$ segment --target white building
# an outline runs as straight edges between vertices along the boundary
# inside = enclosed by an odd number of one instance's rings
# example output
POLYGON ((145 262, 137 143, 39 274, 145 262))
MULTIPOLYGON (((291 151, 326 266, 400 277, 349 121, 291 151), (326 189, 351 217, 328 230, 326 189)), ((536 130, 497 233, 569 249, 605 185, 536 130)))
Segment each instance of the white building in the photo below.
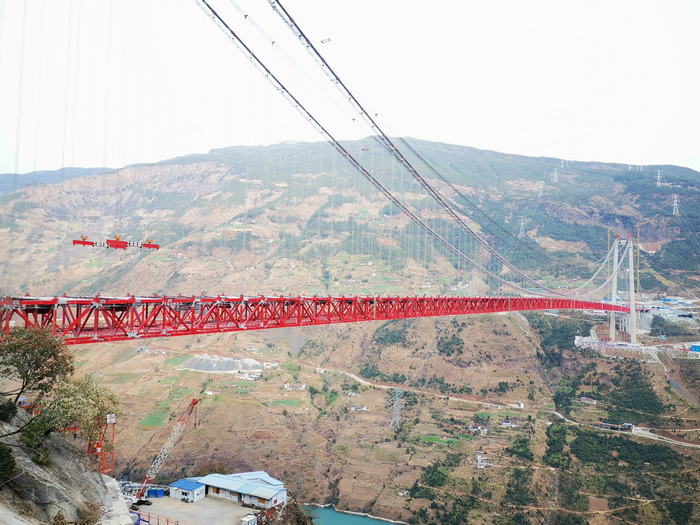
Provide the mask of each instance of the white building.
POLYGON ((205 497, 205 485, 198 482, 186 479, 182 479, 175 482, 170 485, 170 497, 186 502, 193 503, 205 497))
POLYGON ((283 482, 272 477, 263 471, 257 471, 227 475, 219 474, 210 474, 204 477, 191 479, 206 487, 206 497, 223 499, 251 505, 257 508, 265 509, 286 504, 287 498, 287 490, 283 482))

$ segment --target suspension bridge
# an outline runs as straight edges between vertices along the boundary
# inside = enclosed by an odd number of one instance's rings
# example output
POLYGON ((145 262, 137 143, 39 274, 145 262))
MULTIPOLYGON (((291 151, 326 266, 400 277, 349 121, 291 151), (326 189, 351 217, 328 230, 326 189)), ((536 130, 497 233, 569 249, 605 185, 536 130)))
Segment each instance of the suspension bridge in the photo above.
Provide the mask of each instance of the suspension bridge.
MULTIPOLYGON (((365 165, 362 155, 354 154, 333 135, 330 130, 243 40, 230 21, 214 9, 208 0, 194 0, 205 14, 272 85, 331 146, 341 158, 418 229, 443 255, 474 274, 479 274, 491 284, 492 296, 316 296, 174 295, 160 296, 24 297, 16 296, 5 298, 0 311, 0 327, 6 335, 13 325, 49 329, 70 344, 81 344, 252 330, 429 317, 537 310, 591 310, 611 312, 611 334, 614 339, 616 318, 628 315, 632 342, 636 343, 634 286, 634 252, 631 239, 616 239, 596 271, 583 285, 568 291, 548 287, 512 263, 490 240, 491 235, 509 239, 510 248, 528 249, 521 219, 519 236, 506 230, 490 217, 423 155, 405 141, 390 138, 381 128, 374 114, 369 113, 279 0, 268 0, 271 7, 329 80, 340 92, 344 100, 371 131, 375 144, 422 194, 433 199, 442 215, 440 219, 427 218, 404 196, 394 188, 395 175, 384 180, 365 165), (616 304, 618 275, 625 267, 625 259, 629 260, 629 304, 616 304), (471 251, 447 232, 440 220, 470 240, 471 251), (596 301, 593 297, 611 286, 611 302, 596 301), (483 216, 480 226, 465 212, 467 208, 483 216), (429 173, 436 179, 429 179, 422 173, 429 173)), ((126 241, 117 236, 104 242, 88 240, 86 235, 72 242, 75 249, 159 249, 153 238, 143 242, 126 241)))

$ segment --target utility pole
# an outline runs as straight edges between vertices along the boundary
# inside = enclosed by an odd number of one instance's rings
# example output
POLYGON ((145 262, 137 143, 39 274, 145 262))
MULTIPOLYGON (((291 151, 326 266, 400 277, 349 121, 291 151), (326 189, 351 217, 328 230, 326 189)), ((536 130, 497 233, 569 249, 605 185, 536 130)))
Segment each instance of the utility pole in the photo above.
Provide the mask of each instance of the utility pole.
POLYGON ((679 196, 675 195, 672 197, 674 198, 673 205, 673 215, 676 216, 680 216, 679 209, 678 201, 678 197, 679 196))
POLYGON ((520 229, 518 234, 518 238, 522 238, 525 236, 524 227, 524 216, 520 216, 520 229))
MULTIPOLYGON (((614 253, 612 286, 611 295, 611 301, 613 305, 616 304, 617 292, 617 278, 618 272, 617 270, 619 254, 619 238, 616 234, 613 246, 614 253)), ((610 341, 616 341, 616 313, 612 310, 610 313, 610 341)))
POLYGON ((541 197, 543 196, 544 185, 544 181, 539 181, 539 192, 538 196, 541 197))

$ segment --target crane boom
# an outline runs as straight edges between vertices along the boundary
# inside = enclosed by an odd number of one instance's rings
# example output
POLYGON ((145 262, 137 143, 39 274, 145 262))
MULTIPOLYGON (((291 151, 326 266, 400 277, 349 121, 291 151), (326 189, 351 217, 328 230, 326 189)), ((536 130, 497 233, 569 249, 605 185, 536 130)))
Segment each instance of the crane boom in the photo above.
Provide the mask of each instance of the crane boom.
POLYGON ((178 419, 169 438, 162 448, 148 471, 144 480, 138 490, 135 497, 140 500, 151 485, 163 465, 177 442, 183 433, 187 425, 196 405, 201 399, 193 399, 190 404, 178 419))

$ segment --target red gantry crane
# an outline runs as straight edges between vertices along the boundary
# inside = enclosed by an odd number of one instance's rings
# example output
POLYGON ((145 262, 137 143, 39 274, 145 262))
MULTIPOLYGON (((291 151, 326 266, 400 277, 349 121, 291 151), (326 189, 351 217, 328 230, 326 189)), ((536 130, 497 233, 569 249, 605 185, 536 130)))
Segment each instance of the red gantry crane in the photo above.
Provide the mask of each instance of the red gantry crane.
POLYGON ((147 239, 146 243, 127 241, 122 241, 120 235, 115 235, 113 239, 108 239, 104 242, 93 241, 89 241, 87 236, 81 236, 81 240, 73 240, 71 244, 76 245, 92 247, 100 247, 126 250, 127 247, 145 248, 159 250, 160 245, 154 244, 152 239, 147 239))
POLYGON ((141 499, 153 482, 161 468, 167 459, 170 453, 183 433, 196 406, 200 399, 193 399, 190 404, 178 419, 169 438, 162 448, 148 471, 144 480, 140 486, 135 496, 137 500, 141 499))

